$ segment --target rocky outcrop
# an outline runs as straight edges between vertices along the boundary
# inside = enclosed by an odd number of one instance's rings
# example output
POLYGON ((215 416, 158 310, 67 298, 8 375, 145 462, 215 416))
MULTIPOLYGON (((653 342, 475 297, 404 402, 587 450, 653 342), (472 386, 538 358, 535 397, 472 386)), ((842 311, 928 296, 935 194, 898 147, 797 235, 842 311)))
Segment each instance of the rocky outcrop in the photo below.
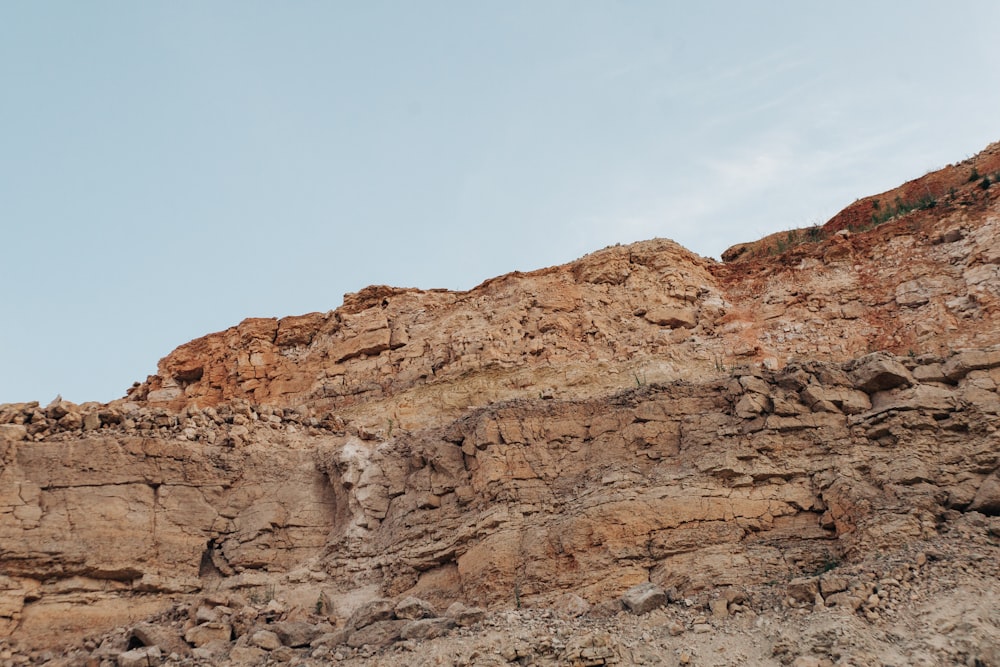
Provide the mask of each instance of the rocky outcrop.
MULTIPOLYGON (((373 287, 349 296, 337 311, 279 319, 254 319, 186 344, 159 362, 158 373, 111 404, 0 405, 0 637, 35 647, 158 614, 172 622, 137 627, 97 658, 131 665, 176 660, 279 661, 321 644, 346 656, 439 637, 482 622, 486 609, 552 609, 570 619, 630 610, 653 618, 667 604, 697 603, 713 620, 750 609, 742 588, 778 586, 786 607, 838 607, 874 623, 906 572, 891 572, 876 582, 827 572, 933 539, 963 520, 992 529, 1000 503, 1000 358, 997 317, 1000 294, 1000 189, 969 183, 953 198, 854 232, 833 220, 829 232, 770 257, 747 253, 720 265, 663 240, 607 248, 568 265, 493 279, 466 293, 373 287), (172 616, 193 599, 184 622, 172 616)), ((625 655, 599 636, 541 651, 555 659, 596 665, 625 655)), ((514 661, 528 659, 526 644, 503 647, 514 661)), ((690 622, 693 632, 710 631, 709 617, 690 622)))
POLYGON ((442 609, 457 600, 489 606, 550 604, 569 591, 596 605, 646 581, 686 596, 720 585, 746 584, 809 575, 860 552, 932 535, 949 510, 995 511, 998 457, 1000 353, 992 348, 963 351, 949 358, 870 355, 842 365, 792 364, 779 371, 747 367, 710 381, 641 386, 606 399, 571 401, 520 399, 477 410, 443 427, 398 432, 385 441, 272 420, 250 405, 239 410, 188 410, 186 418, 147 433, 121 426, 67 441, 4 440, 0 532, 5 575, 1 609, 9 631, 71 630, 79 623, 80 603, 107 618, 161 606, 163 593, 197 592, 219 586, 249 595, 270 584, 321 596, 337 609, 348 609, 358 590, 393 596, 417 595, 442 609))
MULTIPOLYGON (((996 343, 995 324, 1000 303, 1000 187, 981 188, 978 181, 960 183, 955 195, 938 197, 934 208, 917 208, 876 224, 871 220, 852 233, 835 218, 822 231, 777 254, 722 265, 695 255, 667 240, 606 248, 567 265, 495 278, 467 292, 371 287, 346 297, 341 309, 282 319, 250 319, 230 329, 187 343, 160 361, 158 373, 130 391, 130 402, 173 410, 219 405, 236 399, 283 408, 303 408, 339 416, 374 431, 440 425, 472 409, 501 401, 547 394, 566 399, 599 397, 638 384, 700 378, 744 363, 779 368, 796 359, 843 363, 877 349, 900 355, 947 354, 956 349, 985 347, 996 343)), ((973 167, 951 167, 955 175, 973 167)))

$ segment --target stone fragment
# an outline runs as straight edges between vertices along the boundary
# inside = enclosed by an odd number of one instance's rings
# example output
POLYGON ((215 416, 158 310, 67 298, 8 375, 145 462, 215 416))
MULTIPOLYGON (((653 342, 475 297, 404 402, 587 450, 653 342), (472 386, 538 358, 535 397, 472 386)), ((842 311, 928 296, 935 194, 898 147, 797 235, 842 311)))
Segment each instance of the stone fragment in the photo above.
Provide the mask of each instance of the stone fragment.
POLYGON ((469 607, 460 602, 456 601, 446 609, 445 616, 454 620, 457 625, 464 627, 470 626, 480 622, 485 618, 485 610, 478 607, 469 607))
POLYGON ((383 598, 376 598, 360 606, 351 616, 347 622, 347 627, 354 629, 359 629, 377 622, 392 619, 394 614, 394 610, 395 606, 392 600, 383 598))
POLYGON ((346 644, 354 649, 364 646, 370 646, 377 647, 386 646, 400 639, 402 628, 413 621, 397 620, 382 620, 363 627, 351 633, 347 640, 346 644))
POLYGON ((344 627, 331 632, 325 632, 314 639, 309 645, 313 647, 322 646, 336 646, 344 644, 352 631, 351 629, 344 627))
POLYGON ((694 328, 697 324, 697 313, 693 308, 665 306, 654 306, 645 312, 643 316, 648 322, 660 326, 671 328, 694 328))
POLYGON ((871 408, 871 402, 868 395, 864 392, 844 387, 833 387, 811 384, 801 391, 802 401, 812 409, 816 410, 817 406, 832 405, 835 409, 848 414, 856 414, 864 412, 871 408))
POLYGON ((804 603, 813 603, 819 590, 817 579, 813 577, 803 577, 794 579, 787 584, 786 588, 788 596, 797 602, 804 603))
POLYGON ((585 614, 590 610, 591 606, 588 602, 579 596, 573 593, 565 593, 555 600, 553 605, 553 609, 562 616, 571 618, 581 616, 585 614))
POLYGON ((25 426, 17 424, 0 424, 0 440, 19 441, 26 439, 28 432, 25 426))
POLYGON ((1000 414, 1000 396, 995 391, 983 389, 973 386, 969 386, 962 389, 959 394, 963 402, 974 406, 981 412, 992 414, 1000 414))
POLYGON ((852 593, 847 591, 842 591, 825 597, 825 602, 826 606, 843 607, 855 611, 862 605, 863 599, 852 593))
POLYGON ((718 599, 710 601, 709 605, 713 618, 720 619, 725 619, 728 615, 728 602, 724 599, 718 599))
POLYGON ((770 385, 759 377, 752 375, 744 375, 739 378, 740 387, 749 392, 766 395, 770 393, 771 389, 770 385))
POLYGON ((164 403, 172 401, 182 396, 182 390, 178 387, 166 387, 148 392, 147 400, 151 403, 164 403))
POLYGON ((633 587, 624 593, 621 599, 626 608, 633 613, 639 615, 647 613, 652 610, 665 605, 668 601, 666 592, 660 587, 654 584, 647 582, 633 587))
POLYGON ((931 289, 921 280, 913 280, 899 284, 895 291, 895 299, 896 303, 903 307, 915 308, 928 303, 931 297, 931 289))
POLYGON ((1000 366, 1000 349, 989 349, 987 350, 963 350, 951 356, 943 365, 943 373, 948 380, 956 382, 973 370, 988 369, 1000 366))
POLYGON ((855 362, 850 372, 851 380, 857 388, 868 393, 886 390, 902 386, 910 386, 913 382, 912 375, 905 367, 888 354, 879 352, 865 356, 855 362))
MULTIPOLYGON (((285 317, 279 320, 274 340, 274 344, 280 348, 308 345, 322 325, 326 322, 329 315, 315 312, 303 315, 285 317)), ((202 375, 199 367, 198 378, 202 375)))
POLYGON ((832 594, 847 590, 849 583, 847 578, 839 575, 825 574, 820 577, 819 585, 819 589, 822 595, 826 597, 832 594))
POLYGON ((195 622, 199 624, 220 621, 220 614, 221 613, 217 607, 206 605, 200 605, 195 612, 195 622))
POLYGON ((755 393, 745 393, 740 398, 734 407, 734 411, 737 416, 744 419, 750 419, 773 409, 770 397, 755 393))
POLYGON ((343 337, 330 345, 330 358, 335 362, 340 363, 364 355, 376 355, 390 348, 391 333, 384 315, 375 315, 361 314, 349 320, 355 328, 351 330, 344 329, 343 337))
POLYGON ((211 642, 217 640, 230 641, 232 633, 232 628, 228 623, 220 622, 211 622, 194 626, 185 633, 184 638, 188 643, 198 648, 204 647, 211 642))
POLYGON ((932 480, 934 476, 925 463, 921 460, 907 457, 895 460, 889 464, 889 478, 892 482, 903 485, 910 485, 932 480))
POLYGON ((408 620, 414 620, 436 616, 436 612, 431 604, 419 598, 410 596, 397 603, 394 609, 394 614, 397 619, 408 620))
POLYGON ((83 423, 83 416, 78 412, 73 411, 66 414, 58 420, 58 425, 60 429, 70 431, 82 429, 83 423))
POLYGON ((269 626, 273 632, 277 635, 283 645, 295 648, 309 645, 311 641, 321 634, 320 628, 315 625, 302 621, 284 621, 274 623, 269 626))
POLYGON ((784 369, 776 378, 778 386, 789 391, 799 391, 809 385, 813 380, 812 376, 801 368, 790 366, 784 369))
POLYGON ((401 639, 410 639, 421 640, 432 639, 441 636, 456 625, 454 620, 449 618, 423 618, 425 619, 414 620, 402 626, 400 632, 401 639))
POLYGON ((100 429, 101 425, 100 415, 96 412, 89 412, 83 418, 83 423, 82 427, 84 431, 92 431, 100 429))
POLYGON ((944 382, 948 379, 943 370, 943 365, 939 363, 919 364, 913 370, 913 376, 916 381, 925 383, 932 382, 944 382))
POLYGON ((893 410, 925 410, 931 412, 947 412, 955 408, 955 400, 953 391, 949 388, 932 385, 917 385, 912 387, 887 391, 879 391, 872 394, 872 412, 877 413, 893 410))
POLYGON ((228 656, 233 646, 229 641, 219 639, 215 639, 202 646, 191 649, 191 655, 193 659, 204 661, 211 665, 219 664, 225 656, 228 656))
POLYGON ((124 652, 118 655, 117 660, 118 667, 151 667, 161 665, 162 652, 158 646, 145 646, 124 652))
POLYGON ((45 409, 45 416, 50 419, 59 420, 70 413, 78 411, 78 406, 75 404, 57 397, 45 409))
MULTIPOLYGON (((560 656, 559 665, 604 665, 617 663, 614 647, 615 643, 610 633, 603 631, 593 631, 572 637, 566 644, 564 651, 560 656)), ((523 649, 508 652, 514 655, 514 660, 521 657, 528 657, 528 650, 523 649)))
POLYGON ((185 641, 180 631, 174 627, 149 623, 141 623, 132 628, 132 637, 146 647, 153 646, 159 647, 166 656, 173 653, 183 656, 190 652, 190 647, 185 641))
POLYGON ((245 666, 247 667, 264 664, 268 656, 267 652, 257 647, 245 646, 234 646, 229 653, 228 660, 229 664, 241 667, 245 666))
POLYGON ((983 481, 969 507, 970 510, 976 511, 990 515, 1000 515, 1000 472, 994 472, 983 481))
POLYGON ((275 650, 283 645, 277 633, 269 630, 258 630, 251 635, 248 641, 253 646, 269 651, 275 650))

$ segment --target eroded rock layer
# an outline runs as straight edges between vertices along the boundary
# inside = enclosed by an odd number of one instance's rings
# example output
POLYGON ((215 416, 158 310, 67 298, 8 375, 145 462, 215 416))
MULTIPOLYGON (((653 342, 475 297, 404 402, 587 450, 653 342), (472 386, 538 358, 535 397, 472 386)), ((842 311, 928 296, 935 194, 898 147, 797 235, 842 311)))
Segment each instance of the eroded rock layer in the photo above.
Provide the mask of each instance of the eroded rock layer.
POLYGON ((70 440, 3 441, 3 496, 0 500, 0 557, 5 565, 0 610, 7 631, 82 630, 79 603, 86 602, 85 618, 103 614, 110 620, 168 599, 162 595, 220 587, 253 591, 272 580, 295 589, 297 581, 348 607, 357 591, 418 595, 442 606, 459 599, 484 605, 545 604, 570 591, 596 604, 646 580, 687 595, 713 586, 758 583, 816 573, 862 549, 881 548, 933 534, 948 509, 1000 512, 1000 417, 1000 348, 961 351, 948 358, 869 355, 843 365, 794 363, 779 371, 748 367, 706 382, 642 386, 607 398, 567 401, 522 398, 477 410, 447 425, 368 440, 252 410, 189 410, 183 419, 145 429, 120 426, 70 440))
MULTIPOLYGON (((418 632, 445 632, 456 620, 410 618, 392 606, 412 596, 442 611, 457 602, 493 609, 618 605, 623 593, 646 583, 664 600, 689 598, 709 591, 807 579, 788 599, 823 594, 814 577, 872 554, 931 539, 958 516, 1000 515, 1000 203, 1000 187, 957 175, 999 159, 997 146, 925 183, 949 192, 885 216, 868 200, 779 250, 758 244, 729 252, 731 263, 716 264, 663 239, 606 249, 564 266, 496 278, 466 293, 373 287, 351 294, 337 311, 279 319, 254 319, 188 343, 161 360, 157 373, 111 404, 0 405, 0 634, 28 646, 73 639, 170 609, 184 599, 281 601, 282 609, 323 615, 347 643, 369 625, 351 625, 352 615, 377 603, 395 610, 371 626, 400 632, 404 621, 426 621, 418 632)), ((233 640, 235 624, 206 612, 189 623, 177 649, 233 640)), ((860 592, 829 588, 857 613, 860 592)), ((263 634, 253 651, 273 650, 286 641, 263 634)))
POLYGON ((331 411, 368 428, 384 429, 390 422, 409 429, 441 424, 474 407, 546 393, 565 399, 602 396, 636 384, 699 378, 745 362, 777 369, 794 360, 843 362, 877 349, 902 354, 944 354, 956 349, 996 344, 1000 289, 1000 185, 982 189, 982 181, 965 177, 978 168, 1000 170, 1000 145, 995 144, 974 159, 885 194, 856 203, 821 229, 789 232, 782 252, 768 244, 734 254, 738 261, 719 265, 664 239, 606 248, 567 265, 495 278, 467 292, 371 287, 346 297, 342 307, 334 311, 280 319, 249 319, 230 329, 187 343, 160 361, 158 373, 129 392, 132 401, 176 410, 214 405, 237 398, 260 404, 331 411), (898 201, 884 220, 872 202, 898 201), (916 198, 916 192, 933 186, 933 200, 916 198))

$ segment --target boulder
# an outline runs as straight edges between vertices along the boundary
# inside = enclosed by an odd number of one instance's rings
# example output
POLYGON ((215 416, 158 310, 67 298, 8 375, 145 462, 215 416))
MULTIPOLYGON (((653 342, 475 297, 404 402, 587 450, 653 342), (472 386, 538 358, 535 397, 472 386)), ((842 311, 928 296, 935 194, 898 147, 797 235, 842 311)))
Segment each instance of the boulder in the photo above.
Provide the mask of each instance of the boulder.
POLYGON ((0 440, 20 441, 26 439, 28 431, 25 426, 17 424, 0 424, 0 440))
POLYGON ((817 578, 813 577, 802 577, 793 579, 787 584, 786 588, 788 596, 798 602, 803 603, 813 603, 819 591, 819 583, 817 578))
POLYGON ((275 650, 283 645, 281 640, 275 632, 268 630, 258 630, 251 635, 248 642, 253 646, 269 651, 275 650))
POLYGON ((190 654, 190 647, 185 641, 180 631, 174 627, 149 623, 142 623, 132 628, 132 638, 146 647, 156 646, 166 655, 173 653, 183 656, 190 654))
POLYGON ((852 366, 849 376, 855 387, 867 393, 886 390, 904 386, 910 386, 914 381, 910 372, 900 363, 888 354, 879 352, 867 355, 856 361, 852 366))
POLYGON ((955 405, 954 393, 950 388, 932 385, 917 385, 909 388, 875 392, 872 396, 872 413, 879 413, 891 410, 924 410, 930 412, 946 412, 954 409, 955 405))
POLYGON ((413 621, 397 620, 384 620, 375 622, 351 633, 347 640, 347 645, 353 648, 359 648, 363 646, 379 647, 388 645, 400 639, 402 628, 413 621))
POLYGON ((257 647, 239 646, 235 646, 230 651, 228 664, 240 666, 240 667, 264 664, 268 656, 267 652, 257 647))
POLYGON ((989 515, 1000 515, 1000 472, 994 472, 983 481, 969 507, 970 510, 977 511, 989 515))
POLYGON ((465 627, 473 625, 482 621, 485 617, 485 610, 478 607, 469 607, 460 602, 456 602, 449 606, 445 613, 446 617, 454 620, 457 625, 465 627))
POLYGON ((395 606, 392 600, 381 598, 376 598, 360 606, 351 616, 347 622, 347 627, 354 629, 359 629, 380 621, 389 620, 393 618, 395 606))
POLYGON ((455 620, 448 618, 423 618, 425 619, 414 620, 407 623, 401 627, 400 633, 401 639, 408 639, 421 640, 432 639, 441 636, 456 625, 455 620))
POLYGON ((849 585, 849 580, 844 576, 832 574, 825 574, 820 577, 819 586, 819 590, 824 597, 847 590, 849 585))
POLYGON ((302 621, 284 621, 271 624, 270 627, 280 640, 283 645, 291 647, 300 647, 309 645, 310 642, 322 633, 321 629, 315 625, 302 621))
POLYGON ((432 617, 436 616, 436 612, 431 604, 419 598, 410 596, 397 603, 394 609, 395 618, 403 620, 414 620, 432 617))
POLYGON ((228 623, 216 621, 202 624, 192 627, 185 633, 184 638, 188 643, 197 648, 203 648, 211 642, 218 640, 229 642, 232 636, 232 628, 228 623))
POLYGON ((118 655, 117 660, 118 667, 151 667, 161 665, 162 651, 156 646, 145 646, 124 652, 118 655))
POLYGON ((639 615, 644 614, 664 605, 668 602, 668 597, 666 591, 657 585, 648 582, 632 587, 623 594, 621 599, 626 608, 633 613, 639 615))
POLYGON ((310 644, 311 647, 325 646, 329 647, 344 644, 350 635, 352 630, 346 627, 329 632, 325 632, 314 639, 310 644))
POLYGON ((944 363, 942 371, 945 377, 952 382, 956 382, 973 370, 987 369, 996 367, 1000 367, 1000 349, 978 349, 976 350, 962 350, 953 355, 944 363))
POLYGON ((832 405, 835 409, 848 414, 856 414, 864 412, 871 408, 871 402, 868 395, 864 392, 846 387, 830 387, 822 385, 812 384, 802 390, 801 397, 804 403, 814 410, 819 406, 832 405))
POLYGON ((569 617, 576 617, 584 615, 590 610, 591 606, 588 602, 581 597, 573 593, 568 592, 557 598, 553 605, 553 609, 562 616, 569 617))
POLYGON ((654 306, 646 311, 643 316, 646 321, 656 325, 671 328, 684 328, 688 329, 693 328, 697 325, 697 313, 693 308, 666 306, 654 306))

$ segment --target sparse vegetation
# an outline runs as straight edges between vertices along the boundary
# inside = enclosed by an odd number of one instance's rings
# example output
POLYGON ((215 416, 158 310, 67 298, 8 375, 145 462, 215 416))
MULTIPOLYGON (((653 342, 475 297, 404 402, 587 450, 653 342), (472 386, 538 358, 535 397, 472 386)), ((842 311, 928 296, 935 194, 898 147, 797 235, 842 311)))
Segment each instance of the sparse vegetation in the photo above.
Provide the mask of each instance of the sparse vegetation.
POLYGON ((980 179, 980 175, 974 166, 971 171, 968 180, 969 184, 970 183, 974 182, 980 179))
POLYGON ((871 216, 872 223, 876 226, 907 214, 915 210, 924 210, 934 208, 938 203, 936 197, 928 193, 915 200, 904 201, 900 196, 896 197, 893 205, 882 207, 877 199, 872 201, 874 210, 871 216))
POLYGON ((798 244, 799 240, 798 231, 794 229, 787 232, 784 238, 778 237, 776 244, 776 252, 779 254, 783 253, 788 249, 798 244))
POLYGON ((827 572, 829 572, 835 569, 841 565, 841 561, 839 557, 831 554, 827 554, 823 562, 817 570, 812 573, 812 576, 818 576, 827 572))

